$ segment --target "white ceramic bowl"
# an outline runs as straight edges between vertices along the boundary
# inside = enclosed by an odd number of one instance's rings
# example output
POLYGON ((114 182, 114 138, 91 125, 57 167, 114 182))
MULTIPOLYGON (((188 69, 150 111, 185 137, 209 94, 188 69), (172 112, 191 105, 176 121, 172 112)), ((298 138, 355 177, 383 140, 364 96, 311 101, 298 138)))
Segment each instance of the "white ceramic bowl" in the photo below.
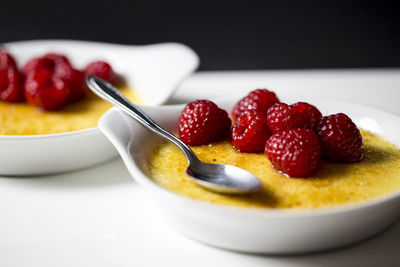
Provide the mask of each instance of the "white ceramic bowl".
MULTIPOLYGON (((375 235, 393 223, 400 216, 400 191, 371 201, 329 209, 319 210, 262 210, 230 207, 215 205, 181 196, 166 190, 154 183, 146 174, 149 155, 153 149, 160 141, 159 137, 144 129, 131 119, 121 112, 115 109, 111 109, 99 120, 99 128, 111 141, 117 149, 133 178, 140 184, 147 188, 152 195, 165 219, 178 231, 189 237, 214 246, 243 252, 280 254, 313 252, 330 249, 354 243, 375 235)), ((343 112, 348 114, 360 126, 383 136, 400 147, 400 117, 387 112, 363 105, 313 98, 307 98, 325 114, 343 112)), ((176 132, 179 112, 183 109, 183 105, 175 106, 143 107, 143 110, 168 130, 176 132)), ((228 100, 214 101, 220 106, 229 111, 238 98, 228 100)), ((290 103, 297 102, 299 98, 282 98, 290 103)))
MULTIPOLYGON (((152 106, 165 103, 183 79, 197 68, 199 61, 197 56, 191 49, 184 45, 176 43, 169 43, 139 46, 121 45, 81 41, 55 40, 39 40, 37 41, 24 41, 4 44, 5 48, 12 53, 20 65, 35 56, 39 56, 49 52, 59 52, 67 55, 75 67, 82 68, 91 61, 100 59, 108 61, 113 67, 117 73, 123 75, 130 87, 134 88, 143 100, 144 104, 152 106)), ((97 127, 82 130, 57 134, 39 135, 13 136, 0 135, 0 175, 35 175, 69 171, 84 168, 111 159, 117 155, 114 148, 100 132, 97 127)))

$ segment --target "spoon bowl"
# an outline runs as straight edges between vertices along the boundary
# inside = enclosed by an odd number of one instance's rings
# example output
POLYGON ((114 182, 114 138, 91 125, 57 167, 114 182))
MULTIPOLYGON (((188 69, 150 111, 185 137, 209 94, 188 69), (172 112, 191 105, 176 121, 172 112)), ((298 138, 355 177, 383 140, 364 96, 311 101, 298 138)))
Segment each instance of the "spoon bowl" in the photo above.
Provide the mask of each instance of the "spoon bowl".
POLYGON ((210 190, 222 193, 240 193, 255 192, 261 189, 261 184, 257 177, 251 173, 243 169, 230 165, 206 163, 199 161, 189 165, 186 171, 187 174, 196 181, 196 183, 210 190))
POLYGON ((228 165, 205 163, 199 160, 191 148, 179 139, 156 123, 146 114, 121 94, 114 86, 95 76, 88 76, 87 83, 90 89, 96 94, 105 100, 109 102, 133 118, 143 126, 176 145, 184 154, 189 163, 186 173, 191 178, 198 184, 209 190, 221 193, 245 193, 258 191, 262 188, 261 183, 256 176, 245 170, 234 166, 228 165))

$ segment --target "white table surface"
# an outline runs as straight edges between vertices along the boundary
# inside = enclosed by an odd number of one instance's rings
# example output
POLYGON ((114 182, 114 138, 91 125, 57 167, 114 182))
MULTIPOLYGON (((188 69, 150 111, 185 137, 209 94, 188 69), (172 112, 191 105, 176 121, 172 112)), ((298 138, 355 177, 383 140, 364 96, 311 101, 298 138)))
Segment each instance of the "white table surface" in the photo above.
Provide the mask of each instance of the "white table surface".
MULTIPOLYGON (((131 179, 121 161, 118 159, 102 165, 77 172, 41 177, 18 178, 0 177, 0 267, 17 266, 44 267, 55 266, 203 266, 351 266, 400 266, 400 222, 374 238, 354 246, 329 252, 297 256, 266 256, 242 254, 218 249, 201 244, 182 236, 166 225, 151 204, 151 197, 131 179)), ((265 71, 233 72, 206 72, 198 73, 186 80, 172 97, 170 103, 179 103, 198 98, 206 98, 234 93, 244 93, 257 87, 266 87, 278 92, 293 92, 297 95, 304 94, 304 101, 311 95, 319 95, 370 104, 400 114, 400 69, 384 70, 265 71)))

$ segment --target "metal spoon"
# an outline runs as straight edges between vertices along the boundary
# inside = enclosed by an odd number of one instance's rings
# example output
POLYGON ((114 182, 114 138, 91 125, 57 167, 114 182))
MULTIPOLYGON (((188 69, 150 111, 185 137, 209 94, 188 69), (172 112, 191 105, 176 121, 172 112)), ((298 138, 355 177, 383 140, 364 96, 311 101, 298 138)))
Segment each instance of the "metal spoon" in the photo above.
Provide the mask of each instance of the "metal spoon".
POLYGON ((261 189, 261 184, 257 177, 247 171, 237 167, 229 165, 205 163, 199 160, 193 151, 188 146, 175 136, 164 129, 155 122, 141 110, 124 97, 118 90, 110 84, 95 76, 88 76, 87 83, 90 89, 99 96, 112 104, 133 118, 143 126, 171 142, 181 149, 190 164, 185 173, 198 184, 209 190, 221 193, 245 193, 257 191, 261 189))

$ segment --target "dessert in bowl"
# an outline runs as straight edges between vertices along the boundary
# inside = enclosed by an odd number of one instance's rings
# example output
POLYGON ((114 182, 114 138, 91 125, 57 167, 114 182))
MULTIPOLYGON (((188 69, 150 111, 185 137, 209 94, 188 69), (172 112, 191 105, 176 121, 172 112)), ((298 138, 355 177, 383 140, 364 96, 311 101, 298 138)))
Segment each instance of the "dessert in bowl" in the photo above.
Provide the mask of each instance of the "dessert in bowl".
POLYGON ((192 198, 216 204, 251 208, 280 209, 314 209, 339 206, 356 203, 381 196, 400 189, 400 151, 393 145, 382 138, 368 131, 361 131, 365 142, 365 158, 361 163, 353 164, 336 163, 323 160, 315 173, 305 178, 290 178, 279 172, 273 167, 263 153, 241 153, 235 150, 229 141, 224 141, 192 148, 203 161, 211 163, 231 164, 249 171, 254 174, 261 180, 263 187, 258 193, 246 194, 239 196, 234 196, 226 194, 218 194, 204 189, 191 182, 185 175, 186 160, 180 151, 171 143, 163 143, 153 151, 150 160, 149 176, 159 185, 173 192, 192 198))
MULTIPOLYGON (((34 175, 52 173, 74 170, 100 163, 116 156, 116 152, 96 127, 96 121, 109 106, 94 96, 90 96, 86 100, 56 112, 45 114, 39 112, 31 113, 35 108, 21 104, 17 104, 10 110, 8 103, 1 103, 2 119, 0 142, 2 149, 0 153, 0 175, 34 175), (13 121, 6 121, 11 116, 15 116, 13 121), (39 123, 31 122, 38 119, 39 123), (6 129, 7 124, 12 126, 6 129)), ((139 99, 139 103, 152 106, 164 103, 183 79, 193 71, 198 66, 198 57, 191 49, 181 44, 172 43, 138 46, 109 44, 92 42, 60 40, 41 40, 9 43, 3 45, 16 59, 21 64, 34 57, 51 52, 56 52, 66 54, 76 68, 82 68, 92 61, 102 59, 110 63, 116 72, 123 77, 127 86, 123 91, 134 99, 139 99)))
MULTIPOLYGON (((362 130, 365 146, 365 160, 349 168, 340 167, 338 163, 327 164, 315 173, 315 178, 289 178, 272 169, 262 155, 255 154, 253 158, 248 158, 246 154, 233 156, 246 164, 255 166, 257 161, 262 161, 267 169, 266 173, 271 175, 270 180, 260 177, 264 187, 270 183, 271 195, 263 191, 261 195, 235 196, 221 195, 206 191, 187 180, 181 180, 182 158, 158 137, 143 128, 120 111, 112 109, 105 114, 99 122, 100 129, 116 147, 133 178, 148 189, 168 222, 180 232, 192 238, 217 247, 252 253, 300 253, 324 250, 351 244, 372 236, 392 224, 400 215, 400 199, 398 169, 399 164, 398 151, 394 146, 400 146, 399 126, 400 118, 390 113, 366 106, 320 98, 313 98, 311 103, 320 108, 323 114, 342 112, 347 113, 362 130), (373 194, 374 184, 366 197, 352 198, 352 191, 359 191, 359 187, 372 186, 358 183, 355 172, 364 173, 375 172, 381 179, 383 184, 390 180, 394 182, 385 189, 375 188, 381 193, 373 194), (164 163, 169 169, 157 178, 158 170, 154 169, 155 154, 160 154, 159 160, 168 161, 155 164, 161 167, 164 163), (327 187, 336 187, 334 180, 341 182, 347 179, 353 180, 343 184, 342 188, 348 188, 347 192, 341 192, 338 186, 336 190, 326 190, 327 187), (327 195, 314 195, 319 186, 327 195), (394 160, 386 162, 380 155, 381 152, 394 160), (391 164, 392 173, 385 172, 385 164, 391 164), (295 193, 305 198, 295 199, 295 193), (348 202, 343 196, 347 194, 350 198, 348 202), (272 183, 280 181, 278 187, 272 183), (370 147, 378 147, 374 152, 370 147), (326 202, 319 203, 325 197, 326 202), (279 187, 286 187, 281 192, 279 187), (382 169, 376 168, 382 165, 382 169)), ((178 133, 178 119, 184 105, 160 107, 143 107, 144 111, 169 131, 178 133)), ((235 152, 224 141, 210 146, 193 148, 201 158, 211 161, 216 160, 228 164, 235 152)), ((214 100, 217 105, 226 110, 231 110, 238 98, 214 100)), ((286 102, 295 102, 302 98, 285 97, 286 102)), ((380 183, 372 175, 368 183, 380 183)), ((251 171, 257 172, 256 168, 251 171)))

